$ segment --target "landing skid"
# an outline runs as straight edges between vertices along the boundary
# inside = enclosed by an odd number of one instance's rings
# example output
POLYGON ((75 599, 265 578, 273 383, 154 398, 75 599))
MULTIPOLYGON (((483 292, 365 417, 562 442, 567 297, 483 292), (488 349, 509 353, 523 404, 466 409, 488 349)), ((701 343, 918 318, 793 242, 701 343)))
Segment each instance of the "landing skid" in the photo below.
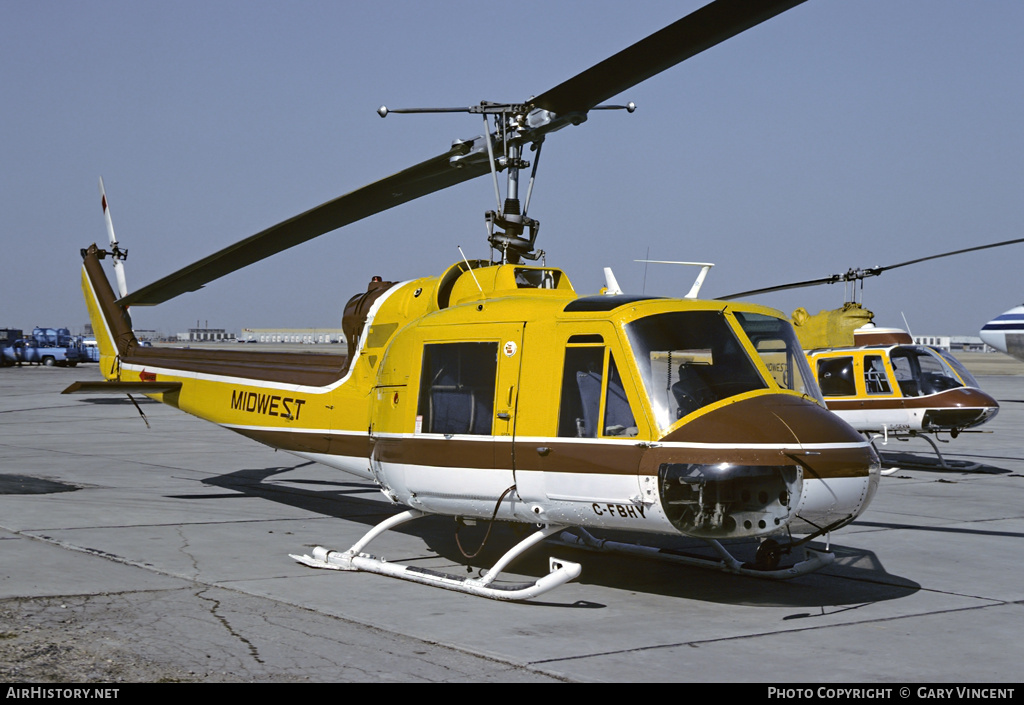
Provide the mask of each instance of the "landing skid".
POLYGON ((783 580, 805 575, 832 564, 835 556, 832 552, 804 547, 805 559, 790 566, 780 568, 774 567, 759 567, 755 564, 745 563, 738 560, 720 543, 714 540, 705 540, 720 555, 718 560, 674 550, 621 542, 599 539, 581 528, 575 528, 572 532, 564 531, 556 538, 559 542, 575 547, 591 550, 612 552, 694 566, 719 569, 726 572, 765 579, 783 580))
POLYGON ((887 469, 882 471, 882 475, 890 475, 903 468, 930 469, 973 471, 980 469, 981 465, 975 462, 961 461, 947 461, 942 454, 936 442, 928 434, 912 432, 908 435, 886 432, 878 434, 867 434, 872 445, 883 462, 887 465, 887 469), (879 450, 875 442, 878 438, 882 438, 882 445, 887 445, 890 438, 894 438, 899 441, 906 442, 913 438, 921 438, 931 445, 938 459, 938 463, 921 459, 903 459, 898 466, 887 463, 883 455, 879 450))
POLYGON ((309 567, 349 571, 365 571, 498 600, 515 601, 530 599, 545 593, 579 576, 581 572, 580 564, 549 558, 549 573, 533 583, 494 585, 495 579, 513 560, 549 536, 563 530, 563 526, 545 526, 529 536, 511 549, 489 570, 480 578, 471 578, 449 574, 420 567, 391 563, 385 559, 361 552, 371 541, 386 531, 425 515, 422 511, 408 510, 390 518, 374 527, 347 551, 341 552, 317 546, 310 555, 299 556, 292 554, 292 558, 309 567))

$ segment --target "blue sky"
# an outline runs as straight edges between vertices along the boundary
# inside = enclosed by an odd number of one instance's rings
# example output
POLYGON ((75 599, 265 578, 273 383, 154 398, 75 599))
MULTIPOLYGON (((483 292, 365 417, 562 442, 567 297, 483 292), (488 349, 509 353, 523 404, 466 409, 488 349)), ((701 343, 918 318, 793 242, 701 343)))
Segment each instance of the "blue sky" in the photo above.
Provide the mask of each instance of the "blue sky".
MULTIPOLYGON (((32 2, 1 0, 5 20, 0 29, 0 188, 6 256, 0 286, 3 326, 82 326, 87 319, 79 285, 80 247, 106 241, 97 182, 103 176, 117 237, 128 250, 128 287, 138 287, 292 215, 447 150, 451 140, 481 133, 480 117, 460 114, 376 116, 376 107, 467 106, 483 100, 520 101, 540 93, 699 7, 703 2, 436 1, 314 2, 32 2)), ((600 112, 582 126, 555 133, 547 141, 529 214, 541 221, 540 245, 583 293, 596 293, 610 264, 624 290, 665 295, 686 293, 694 272, 633 262, 643 258, 715 262, 703 292, 711 297, 1024 236, 1024 41, 1024 4, 1014 0, 812 0, 626 91, 617 100, 637 103, 636 113, 600 112)), ((460 256, 487 257, 483 213, 494 206, 493 187, 486 177, 383 213, 288 251, 158 307, 133 309, 136 326, 174 333, 199 323, 213 327, 337 327, 345 301, 376 274, 395 281, 438 273, 460 256)), ((897 269, 865 282, 864 300, 880 325, 902 325, 904 316, 915 334, 974 335, 987 320, 1024 300, 1020 278, 1023 244, 897 269)), ((788 314, 799 305, 813 312, 842 304, 843 287, 836 284, 755 298, 788 314)))

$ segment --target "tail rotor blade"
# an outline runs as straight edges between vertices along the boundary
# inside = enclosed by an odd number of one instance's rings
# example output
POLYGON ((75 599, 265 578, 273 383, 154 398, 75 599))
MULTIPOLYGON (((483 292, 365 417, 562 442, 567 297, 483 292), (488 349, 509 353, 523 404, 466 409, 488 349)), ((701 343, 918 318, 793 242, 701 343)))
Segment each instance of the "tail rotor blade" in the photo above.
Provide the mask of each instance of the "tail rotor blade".
POLYGON ((127 288, 123 262, 124 254, 120 249, 115 235, 108 203, 105 193, 105 189, 102 177, 99 177, 99 185, 101 196, 101 200, 106 227, 108 234, 113 260, 113 265, 119 294, 123 299, 127 294, 127 288))

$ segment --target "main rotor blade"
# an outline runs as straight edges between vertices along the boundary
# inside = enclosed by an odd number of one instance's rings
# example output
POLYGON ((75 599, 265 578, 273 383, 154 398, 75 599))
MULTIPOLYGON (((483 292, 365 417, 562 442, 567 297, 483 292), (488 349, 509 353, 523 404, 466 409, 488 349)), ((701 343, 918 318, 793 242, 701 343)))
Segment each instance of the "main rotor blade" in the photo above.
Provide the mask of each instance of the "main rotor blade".
POLYGON ((818 279, 780 285, 741 292, 724 296, 718 297, 714 300, 733 300, 777 291, 828 284, 834 283, 841 280, 843 275, 834 275, 832 276, 818 279))
POLYGON ((888 266, 872 268, 879 273, 888 270, 934 259, 945 257, 986 249, 1024 242, 1024 238, 1019 238, 1000 242, 978 246, 953 251, 924 257, 888 266))
POLYGON ((836 274, 823 278, 756 289, 720 297, 715 300, 730 300, 748 297, 778 291, 827 284, 831 284, 843 281, 852 281, 878 275, 885 271, 905 266, 935 259, 1024 242, 1024 237, 1000 242, 966 248, 923 257, 887 266, 879 266, 863 269, 851 269, 842 274, 836 274))
POLYGON ((560 114, 586 111, 629 88, 725 40, 800 4, 806 0, 716 0, 544 93, 529 101, 536 107, 560 114))
MULTIPOLYGON (((448 162, 453 156, 466 154, 464 149, 454 147, 446 153, 321 205, 245 239, 121 298, 118 302, 126 306, 154 305, 202 287, 211 281, 313 238, 400 204, 488 173, 489 166, 486 160, 464 159, 456 169, 448 162)), ((700 9, 537 97, 531 104, 557 114, 584 112, 626 89, 694 55, 801 3, 806 0, 716 0, 700 9)))
POLYGON ((488 161, 462 161, 458 167, 452 166, 449 159, 463 152, 454 147, 445 153, 332 200, 229 246, 120 299, 118 303, 127 306, 156 305, 184 293, 197 290, 213 280, 331 231, 414 199, 489 173, 488 161))

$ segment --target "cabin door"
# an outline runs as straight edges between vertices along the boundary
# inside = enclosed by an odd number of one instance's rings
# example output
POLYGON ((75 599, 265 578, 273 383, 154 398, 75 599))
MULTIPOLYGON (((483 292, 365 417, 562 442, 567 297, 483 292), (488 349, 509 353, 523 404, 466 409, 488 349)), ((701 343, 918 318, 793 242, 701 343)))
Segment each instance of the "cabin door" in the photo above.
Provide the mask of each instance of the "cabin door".
POLYGON ((495 456, 495 468, 507 468, 515 475, 515 455, 513 451, 522 365, 523 324, 507 324, 501 332, 501 341, 498 352, 494 426, 495 456))
MULTIPOLYGON (((472 325, 472 337, 454 336, 444 340, 427 340, 423 347, 423 359, 414 430, 402 459, 403 485, 426 507, 434 496, 434 509, 459 512, 469 515, 492 512, 496 502, 514 483, 513 451, 522 351, 523 323, 472 325)), ((450 335, 461 331, 449 329, 444 332, 450 335)))

